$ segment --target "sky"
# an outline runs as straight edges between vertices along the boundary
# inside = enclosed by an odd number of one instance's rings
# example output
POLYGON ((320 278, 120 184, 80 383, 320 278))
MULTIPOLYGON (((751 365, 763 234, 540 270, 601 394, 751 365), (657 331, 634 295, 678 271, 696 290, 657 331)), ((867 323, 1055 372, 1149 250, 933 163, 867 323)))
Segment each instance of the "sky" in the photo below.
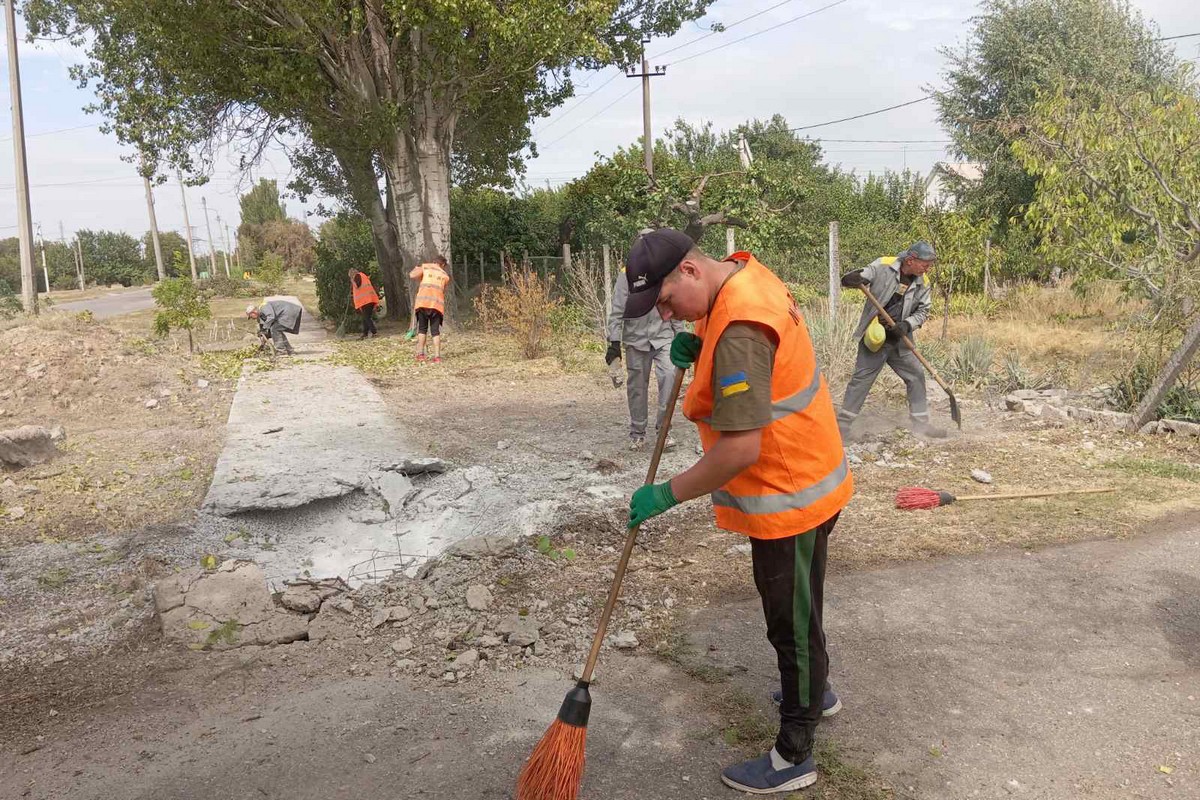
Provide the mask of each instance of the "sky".
MULTIPOLYGON (((962 42, 977 3, 968 0, 716 0, 705 19, 685 25, 676 36, 648 44, 651 66, 666 66, 666 75, 651 80, 652 128, 657 138, 679 117, 695 124, 710 120, 719 131, 750 119, 782 114, 793 127, 813 125, 915 100, 937 85, 945 63, 937 50, 962 42), (729 29, 698 41, 718 21, 729 29)), ((95 98, 68 76, 69 66, 83 62, 85 54, 63 43, 19 43, 33 220, 48 240, 59 236, 60 222, 68 240, 77 229, 122 230, 140 238, 149 227, 143 184, 132 166, 120 160, 124 148, 113 137, 99 132, 99 119, 83 110, 95 98)), ((577 96, 533 126, 540 157, 529 162, 526 180, 530 186, 559 185, 585 173, 597 157, 634 142, 642 133, 641 83, 612 69, 577 75, 577 96)), ((945 158, 945 134, 936 122, 934 103, 926 101, 863 119, 817 128, 808 133, 822 138, 828 160, 861 173, 908 167, 923 172, 945 158), (835 140, 915 140, 908 144, 835 140)), ((207 200, 213 236, 220 243, 224 223, 233 230, 238 220, 238 196, 261 177, 278 179, 282 189, 291 175, 286 152, 275 147, 252 173, 239 172, 235 157, 221 156, 210 184, 186 189, 197 253, 206 253, 208 236, 200 200, 207 200)), ((16 235, 16 210, 7 55, 5 51, 0 104, 0 237, 16 235)), ((1193 0, 1134 0, 1133 4, 1167 36, 1200 33, 1200 4, 1193 0)), ((184 230, 179 185, 173 180, 155 190, 159 230, 184 230)), ((305 207, 295 198, 284 199, 289 216, 317 225, 316 198, 305 207)), ((1173 42, 1182 57, 1200 59, 1200 37, 1173 42)))

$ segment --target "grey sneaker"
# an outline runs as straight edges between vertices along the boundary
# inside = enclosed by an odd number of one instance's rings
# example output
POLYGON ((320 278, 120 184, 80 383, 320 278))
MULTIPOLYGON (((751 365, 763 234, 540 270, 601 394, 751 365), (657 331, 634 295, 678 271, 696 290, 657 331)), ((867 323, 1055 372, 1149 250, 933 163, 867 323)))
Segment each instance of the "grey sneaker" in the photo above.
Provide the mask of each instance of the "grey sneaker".
POLYGON ((639 451, 644 447, 645 441, 644 437, 632 437, 628 446, 628 450, 633 451, 639 451))
POLYGON ((668 435, 665 441, 664 446, 664 450, 671 450, 676 447, 676 442, 673 437, 668 435))
POLYGON ((930 423, 921 421, 913 420, 911 425, 913 433, 929 438, 947 438, 948 435, 945 429, 935 426, 930 423))

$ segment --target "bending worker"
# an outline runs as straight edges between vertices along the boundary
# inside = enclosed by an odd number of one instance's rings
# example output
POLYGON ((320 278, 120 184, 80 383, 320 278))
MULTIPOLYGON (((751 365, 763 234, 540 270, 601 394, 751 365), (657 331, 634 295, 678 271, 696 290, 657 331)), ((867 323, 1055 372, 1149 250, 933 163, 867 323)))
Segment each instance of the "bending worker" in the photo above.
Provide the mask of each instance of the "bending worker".
MULTIPOLYGON (((607 323, 609 343, 605 358, 608 366, 621 359, 621 344, 625 346, 627 402, 630 418, 630 450, 639 450, 644 444, 647 435, 648 391, 652 368, 657 377, 658 403, 656 430, 663 425, 674 372, 670 359, 670 346, 675 334, 684 330, 684 325, 675 321, 665 321, 653 308, 641 317, 631 319, 623 317, 629 292, 624 269, 615 281, 607 323)), ((667 448, 674 447, 674 439, 667 439, 667 448)))
POLYGON ((285 333, 299 334, 303 309, 299 304, 281 299, 265 300, 257 309, 253 304, 247 307, 245 316, 258 321, 259 330, 270 337, 277 351, 289 356, 295 353, 285 333))
POLYGON ((410 271, 409 277, 420 281, 414 306, 418 332, 417 341, 418 352, 416 358, 418 362, 426 361, 426 344, 427 336, 431 336, 432 340, 433 363, 440 363, 440 328, 444 319, 445 303, 445 287, 450 281, 450 277, 447 262, 444 256, 438 255, 433 262, 420 264, 410 271))
POLYGON ((847 288, 867 287, 885 308, 897 325, 889 328, 868 299, 864 298, 864 309, 854 335, 858 342, 855 370, 846 390, 842 406, 837 416, 843 438, 849 438, 851 426, 861 411, 871 387, 885 363, 905 382, 911 425, 914 432, 931 437, 944 437, 945 431, 930 424, 924 368, 902 339, 906 336, 911 340, 928 318, 931 305, 931 291, 925 274, 937 258, 934 249, 928 242, 918 241, 892 259, 880 257, 865 268, 846 273, 840 281, 847 288), (882 341, 872 329, 876 320, 884 328, 882 341))
POLYGON ((826 709, 834 714, 841 705, 827 683, 828 659, 822 621, 824 580, 828 537, 854 490, 826 382, 819 371, 806 325, 787 287, 748 252, 738 252, 721 262, 706 256, 684 233, 659 229, 640 238, 631 249, 627 274, 630 291, 624 317, 637 319, 656 307, 664 320, 695 321, 697 333, 678 333, 671 347, 671 361, 681 370, 695 362, 695 376, 684 401, 684 414, 697 425, 705 454, 694 466, 663 483, 639 487, 630 501, 630 527, 684 502, 711 493, 718 528, 750 536, 754 578, 764 609, 768 638, 776 651, 781 681, 780 728, 774 747, 765 755, 724 769, 721 780, 735 789, 760 794, 794 791, 817 781, 812 754, 814 732, 826 709))
POLYGON ((353 305, 356 311, 363 316, 363 330, 361 338, 365 339, 369 335, 377 337, 378 333, 375 323, 374 314, 378 306, 380 298, 367 273, 352 267, 349 271, 349 277, 351 284, 353 305))

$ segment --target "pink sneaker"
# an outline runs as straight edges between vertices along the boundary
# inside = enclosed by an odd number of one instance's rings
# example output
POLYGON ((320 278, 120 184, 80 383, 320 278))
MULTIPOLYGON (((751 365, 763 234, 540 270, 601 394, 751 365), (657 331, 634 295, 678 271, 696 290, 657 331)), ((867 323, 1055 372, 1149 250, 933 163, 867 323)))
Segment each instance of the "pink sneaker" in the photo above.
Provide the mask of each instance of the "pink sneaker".
POLYGON ((416 356, 416 362, 426 362, 426 353, 418 353, 416 356))
POLYGON ((433 363, 441 363, 442 361, 441 357, 434 357, 432 360, 433 363))

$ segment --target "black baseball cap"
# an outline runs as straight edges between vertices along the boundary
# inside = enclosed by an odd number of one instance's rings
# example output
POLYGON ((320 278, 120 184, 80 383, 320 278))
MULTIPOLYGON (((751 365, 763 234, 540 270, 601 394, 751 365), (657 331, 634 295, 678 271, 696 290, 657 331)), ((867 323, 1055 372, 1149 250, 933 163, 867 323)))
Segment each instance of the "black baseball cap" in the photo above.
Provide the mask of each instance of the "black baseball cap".
POLYGON ((687 253, 696 246, 694 241, 684 233, 671 229, 657 229, 640 236, 633 244, 627 261, 626 276, 630 292, 625 307, 623 317, 627 319, 640 318, 656 306, 663 280, 677 267, 687 253))

